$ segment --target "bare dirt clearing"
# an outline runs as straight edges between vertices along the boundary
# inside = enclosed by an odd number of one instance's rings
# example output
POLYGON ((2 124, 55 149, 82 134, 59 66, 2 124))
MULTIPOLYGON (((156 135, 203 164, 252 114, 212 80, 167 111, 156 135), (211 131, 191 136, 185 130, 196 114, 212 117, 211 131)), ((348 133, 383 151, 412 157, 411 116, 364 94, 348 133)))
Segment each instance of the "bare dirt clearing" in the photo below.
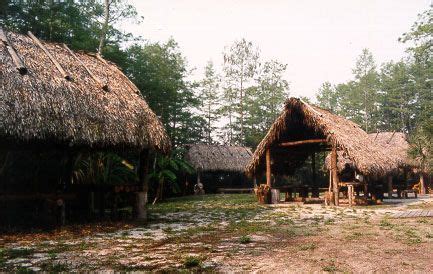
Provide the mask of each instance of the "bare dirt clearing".
POLYGON ((211 195, 173 199, 150 208, 151 221, 148 225, 126 224, 106 224, 69 227, 50 233, 34 233, 0 236, 0 270, 62 271, 111 270, 159 270, 194 269, 215 271, 255 271, 259 272, 280 271, 294 272, 331 271, 351 272, 380 271, 428 271, 433 269, 433 261, 430 255, 433 251, 433 217, 393 218, 402 212, 410 211, 433 210, 433 199, 426 198, 398 201, 380 206, 335 208, 318 205, 286 204, 271 206, 258 205, 252 194, 236 195, 211 195))

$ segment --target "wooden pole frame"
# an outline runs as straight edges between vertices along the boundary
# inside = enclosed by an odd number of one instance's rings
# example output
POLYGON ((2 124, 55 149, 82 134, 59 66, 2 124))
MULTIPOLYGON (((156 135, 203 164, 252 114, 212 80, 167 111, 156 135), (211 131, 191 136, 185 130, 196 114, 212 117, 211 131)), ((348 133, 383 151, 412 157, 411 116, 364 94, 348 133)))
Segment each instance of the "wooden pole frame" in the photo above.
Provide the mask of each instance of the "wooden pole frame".
POLYGON ((267 148, 266 153, 266 183, 270 188, 271 186, 271 152, 270 148, 267 148))
POLYGON ((22 60, 18 55, 15 50, 12 46, 10 42, 2 28, 0 26, 0 39, 4 44, 5 45, 7 50, 13 61, 16 68, 19 72, 21 75, 25 75, 28 71, 27 68, 22 60))
POLYGON ((279 144, 279 146, 284 147, 288 147, 300 145, 307 144, 321 143, 325 143, 328 141, 325 139, 311 139, 307 140, 304 140, 288 142, 284 142, 279 144))
POLYGON ((72 77, 65 71, 57 60, 57 59, 53 57, 46 47, 40 42, 38 38, 34 36, 32 32, 28 31, 28 33, 29 37, 33 40, 46 55, 51 61, 55 66, 60 73, 62 74, 63 78, 69 81, 72 81, 72 77))
POLYGON ((393 190, 393 179, 391 175, 388 175, 387 177, 387 181, 388 195, 388 199, 391 199, 392 198, 393 190))
POLYGON ((332 181, 332 182, 334 197, 334 202, 335 206, 339 206, 339 182, 337 166, 337 151, 336 144, 332 144, 331 161, 332 181))
POLYGON ((69 48, 66 44, 63 44, 63 46, 76 61, 82 65, 82 66, 86 71, 94 80, 104 91, 108 91, 108 86, 107 84, 102 82, 99 78, 94 75, 82 60, 77 57, 75 53, 71 50, 69 48))

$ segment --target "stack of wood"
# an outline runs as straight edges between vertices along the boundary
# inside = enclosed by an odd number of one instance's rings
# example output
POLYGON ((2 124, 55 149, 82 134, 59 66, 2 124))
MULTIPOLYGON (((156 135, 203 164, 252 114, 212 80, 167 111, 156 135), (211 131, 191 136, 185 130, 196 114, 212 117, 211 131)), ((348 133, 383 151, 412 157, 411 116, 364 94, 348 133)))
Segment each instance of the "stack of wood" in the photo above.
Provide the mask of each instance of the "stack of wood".
POLYGON ((255 192, 258 199, 259 203, 264 204, 270 204, 271 202, 271 188, 266 184, 260 184, 256 189, 255 187, 255 192))

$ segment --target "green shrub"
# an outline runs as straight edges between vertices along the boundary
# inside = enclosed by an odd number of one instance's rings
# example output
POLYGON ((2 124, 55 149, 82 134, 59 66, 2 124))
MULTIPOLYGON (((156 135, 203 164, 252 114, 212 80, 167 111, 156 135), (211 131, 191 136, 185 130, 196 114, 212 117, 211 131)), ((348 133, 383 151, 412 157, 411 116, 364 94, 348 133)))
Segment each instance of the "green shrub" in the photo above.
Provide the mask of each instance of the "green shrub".
POLYGON ((197 267, 201 265, 201 259, 197 257, 191 256, 187 256, 184 261, 184 265, 186 268, 190 268, 197 267))
POLYGON ((300 246, 299 247, 300 250, 303 251, 309 250, 313 250, 317 248, 317 245, 314 243, 307 243, 309 244, 304 244, 300 246))
POLYGON ((251 242, 252 241, 250 236, 246 235, 242 235, 244 236, 241 236, 239 240, 241 244, 247 244, 251 242))

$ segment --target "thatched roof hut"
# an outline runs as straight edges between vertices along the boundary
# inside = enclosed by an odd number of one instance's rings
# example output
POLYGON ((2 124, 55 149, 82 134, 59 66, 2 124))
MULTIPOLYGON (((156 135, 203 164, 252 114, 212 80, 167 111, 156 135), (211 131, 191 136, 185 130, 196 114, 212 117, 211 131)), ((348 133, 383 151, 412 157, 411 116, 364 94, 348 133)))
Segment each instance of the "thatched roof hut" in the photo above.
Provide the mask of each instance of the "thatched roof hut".
POLYGON ((250 162, 246 168, 246 172, 251 175, 256 174, 261 174, 266 168, 266 156, 268 149, 271 155, 271 172, 290 174, 304 163, 307 158, 313 151, 328 150, 330 146, 335 145, 337 149, 342 151, 354 164, 357 170, 366 175, 374 177, 386 174, 394 170, 397 166, 396 160, 383 153, 381 148, 370 140, 367 133, 360 128, 357 124, 323 109, 308 104, 299 99, 291 98, 286 101, 283 111, 273 124, 264 138, 258 146, 250 162))
POLYGON ((64 45, 40 41, 30 33, 23 35, 10 32, 4 33, 0 28, 0 139, 3 144, 38 144, 44 146, 63 146, 101 148, 129 148, 138 149, 149 148, 167 152, 170 148, 170 141, 160 121, 144 100, 136 86, 113 64, 96 55, 80 52, 73 52, 64 45))
POLYGON ((189 161, 196 170, 204 172, 216 172, 220 171, 227 172, 239 172, 243 173, 246 165, 250 161, 252 154, 251 150, 247 147, 218 145, 194 144, 196 145, 190 145, 185 157, 187 161, 189 161))
MULTIPOLYGON (((415 160, 408 155, 409 145, 405 134, 401 132, 379 132, 377 133, 372 133, 368 134, 369 140, 374 143, 381 148, 383 153, 392 158, 397 163, 398 167, 405 168, 410 168, 417 167, 418 165, 415 160)), ((343 151, 338 151, 338 165, 337 165, 339 172, 343 169, 346 163, 353 166, 352 162, 343 151)), ((330 168, 330 154, 328 154, 325 161, 325 164, 328 169, 330 168)))
POLYGON ((419 166, 414 159, 412 159, 408 153, 411 144, 408 143, 406 134, 402 132, 380 132, 378 133, 373 133, 369 134, 369 138, 374 142, 380 146, 384 150, 383 152, 387 154, 396 160, 400 168, 401 167, 414 167, 419 166))

